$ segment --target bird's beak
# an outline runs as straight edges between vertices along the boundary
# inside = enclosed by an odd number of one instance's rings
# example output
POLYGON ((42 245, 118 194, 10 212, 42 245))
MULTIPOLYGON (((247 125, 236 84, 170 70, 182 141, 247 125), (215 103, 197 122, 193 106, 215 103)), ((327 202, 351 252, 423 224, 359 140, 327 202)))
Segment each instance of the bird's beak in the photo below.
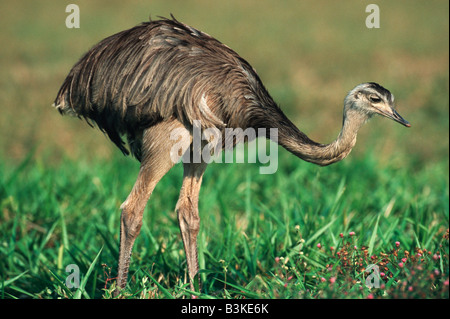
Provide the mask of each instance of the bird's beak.
POLYGON ((386 117, 391 119, 407 127, 411 127, 411 124, 403 118, 400 115, 394 108, 390 107, 389 108, 377 109, 379 108, 376 109, 379 114, 386 117))

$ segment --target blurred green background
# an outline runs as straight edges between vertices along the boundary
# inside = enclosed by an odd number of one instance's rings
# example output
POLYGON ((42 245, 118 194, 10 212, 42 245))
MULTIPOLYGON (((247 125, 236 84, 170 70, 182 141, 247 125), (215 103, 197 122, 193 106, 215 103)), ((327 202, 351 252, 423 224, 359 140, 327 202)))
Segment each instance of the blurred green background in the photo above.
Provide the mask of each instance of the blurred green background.
POLYGON ((376 1, 380 9, 380 29, 369 29, 365 26, 366 6, 373 1, 250 1, 237 0, 226 1, 2 1, 1 5, 0 34, 0 103, 2 110, 0 120, 0 159, 13 162, 21 159, 33 150, 37 156, 45 155, 48 160, 57 161, 63 157, 120 155, 113 145, 100 132, 90 129, 83 121, 61 117, 51 106, 59 88, 73 64, 93 45, 107 36, 158 16, 169 17, 171 13, 179 20, 206 32, 228 45, 248 61, 256 69, 272 96, 299 127, 313 139, 325 143, 331 142, 338 134, 342 119, 342 102, 347 92, 357 84, 366 81, 375 81, 389 89, 395 95, 399 113, 413 124, 409 130, 391 121, 376 118, 361 130, 357 144, 352 156, 360 156, 371 148, 382 161, 419 166, 448 160, 449 134, 449 2, 444 0, 426 1, 376 1), (74 3, 80 7, 81 20, 79 29, 69 29, 65 27, 66 5, 74 3))

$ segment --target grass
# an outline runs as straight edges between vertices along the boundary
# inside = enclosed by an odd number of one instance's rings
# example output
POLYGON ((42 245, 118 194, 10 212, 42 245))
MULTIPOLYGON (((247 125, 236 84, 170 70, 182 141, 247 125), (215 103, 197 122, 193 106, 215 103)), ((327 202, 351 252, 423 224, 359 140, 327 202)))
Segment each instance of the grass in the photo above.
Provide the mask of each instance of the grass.
MULTIPOLYGON (((211 164, 207 171, 201 193, 200 209, 202 221, 199 237, 199 256, 202 283, 201 298, 448 298, 448 179, 441 177, 448 172, 445 164, 425 167, 411 175, 408 169, 380 164, 372 153, 362 158, 353 158, 331 167, 321 168, 293 159, 289 153, 280 150, 279 171, 273 175, 260 175, 256 164, 211 164), (365 286, 365 278, 373 272, 363 270, 375 263, 385 275, 381 279, 380 288, 371 290, 365 286)), ((109 161, 100 159, 76 162, 68 160, 56 165, 30 157, 17 166, 0 165, 0 274, 0 293, 5 298, 111 298, 118 254, 119 207, 133 184, 138 167, 135 161, 118 156, 109 161), (66 287, 66 279, 72 272, 66 272, 67 265, 76 265, 81 272, 79 290, 66 287)), ((188 296, 183 248, 174 211, 181 180, 181 168, 178 164, 158 185, 146 209, 143 228, 134 248, 128 289, 122 295, 127 298, 179 298, 188 296)))

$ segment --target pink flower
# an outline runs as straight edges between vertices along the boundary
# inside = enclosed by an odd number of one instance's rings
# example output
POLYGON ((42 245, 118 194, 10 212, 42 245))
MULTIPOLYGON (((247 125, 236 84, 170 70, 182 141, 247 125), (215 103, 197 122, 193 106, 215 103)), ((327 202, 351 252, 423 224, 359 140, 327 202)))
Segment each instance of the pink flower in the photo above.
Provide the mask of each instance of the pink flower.
POLYGON ((405 263, 407 260, 407 258, 402 258, 402 262, 405 263))
POLYGON ((374 297, 372 293, 368 295, 367 298, 368 299, 374 299, 374 297))
POLYGON ((408 289, 408 291, 412 292, 413 291, 413 287, 411 286, 409 286, 408 289))
POLYGON ((280 259, 279 257, 276 257, 275 260, 276 263, 279 263, 280 259))
POLYGON ((436 254, 435 255, 434 253, 433 258, 436 262, 439 258, 440 257, 436 254))
POLYGON ((321 243, 318 243, 317 246, 319 249, 323 247, 322 246, 321 243))
POLYGON ((449 286, 449 280, 448 278, 445 282, 444 280, 444 285, 447 286, 449 286))
POLYGON ((326 282, 326 279, 323 277, 321 277, 321 280, 322 282, 326 282))
POLYGON ((383 272, 381 272, 380 275, 381 277, 385 277, 385 273, 383 272))
POLYGON ((401 262, 397 265, 401 268, 405 267, 404 266, 404 263, 402 262, 401 262))
POLYGON ((396 247, 399 247, 400 246, 400 242, 398 241, 395 242, 396 247))
POLYGON ((339 235, 342 239, 344 237, 343 233, 340 233, 339 235))
POLYGON ((352 231, 350 232, 349 233, 350 236, 354 236, 355 234, 356 233, 352 231))
POLYGON ((331 284, 332 282, 332 284, 336 281, 336 277, 331 277, 329 280, 331 284))

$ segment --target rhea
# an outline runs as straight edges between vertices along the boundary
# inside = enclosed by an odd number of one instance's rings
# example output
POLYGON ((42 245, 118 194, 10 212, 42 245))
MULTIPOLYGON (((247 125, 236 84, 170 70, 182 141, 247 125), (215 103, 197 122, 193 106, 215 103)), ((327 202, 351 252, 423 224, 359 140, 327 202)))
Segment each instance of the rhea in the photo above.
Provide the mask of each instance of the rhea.
MULTIPOLYGON (((355 144, 358 129, 374 115, 378 114, 391 119, 405 126, 411 125, 395 111, 394 97, 388 90, 373 82, 359 84, 349 92, 345 98, 342 130, 335 141, 329 144, 323 144, 313 141, 290 121, 271 97, 255 71, 249 63, 228 47, 209 35, 178 21, 172 15, 172 19, 162 18, 156 21, 149 21, 106 38, 89 50, 73 67, 60 88, 54 103, 61 114, 70 114, 86 120, 91 126, 95 124, 111 139, 124 154, 132 153, 140 162, 140 170, 131 192, 121 206, 120 231, 120 242, 117 284, 118 291, 126 287, 132 248, 141 228, 144 209, 155 187, 161 179, 175 164, 171 150, 176 141, 170 138, 170 133, 177 128, 191 137, 194 120, 201 124, 202 128, 214 128, 222 131, 226 128, 254 128, 267 133, 272 127, 278 130, 277 143, 302 160, 324 166, 340 161, 348 155, 355 144), (122 137, 126 137, 129 146, 128 150, 122 137)), ((197 237, 200 223, 198 204, 200 189, 207 162, 198 163, 183 162, 184 174, 176 211, 186 256, 190 287, 194 291, 194 280, 198 279, 197 237)), ((187 139, 182 151, 175 154, 180 158, 187 152, 193 153, 192 139, 187 139)))

